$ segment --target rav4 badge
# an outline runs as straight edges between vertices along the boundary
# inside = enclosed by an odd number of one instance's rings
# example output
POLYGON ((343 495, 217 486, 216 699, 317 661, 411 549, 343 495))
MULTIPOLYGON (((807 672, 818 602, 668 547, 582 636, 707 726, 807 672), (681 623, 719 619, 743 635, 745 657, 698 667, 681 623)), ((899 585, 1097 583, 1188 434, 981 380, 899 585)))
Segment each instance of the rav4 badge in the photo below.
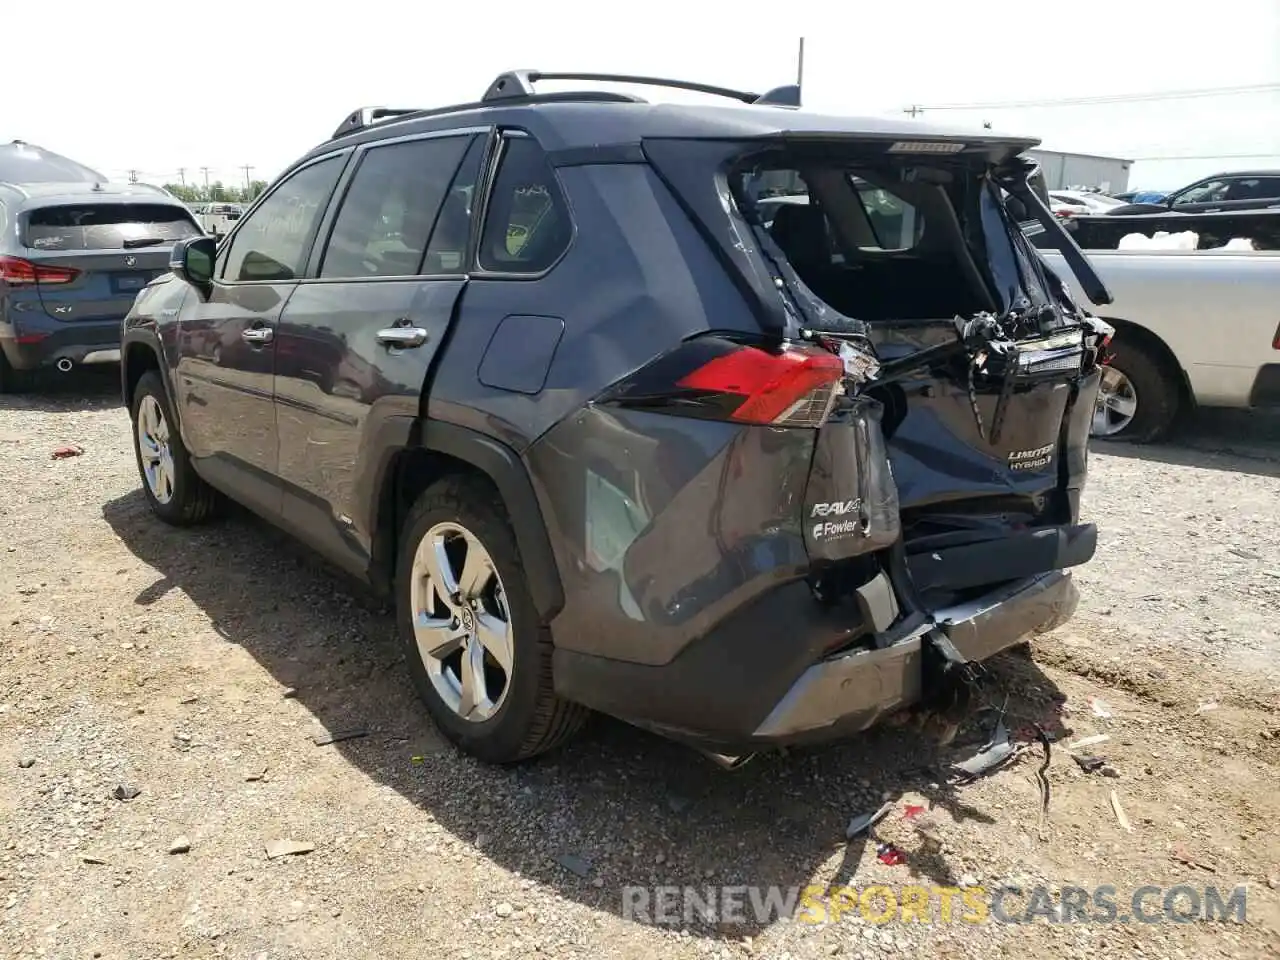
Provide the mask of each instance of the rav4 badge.
POLYGON ((827 502, 814 503, 811 514, 812 517, 840 516, 858 511, 861 505, 861 501, 858 497, 847 501, 827 502))

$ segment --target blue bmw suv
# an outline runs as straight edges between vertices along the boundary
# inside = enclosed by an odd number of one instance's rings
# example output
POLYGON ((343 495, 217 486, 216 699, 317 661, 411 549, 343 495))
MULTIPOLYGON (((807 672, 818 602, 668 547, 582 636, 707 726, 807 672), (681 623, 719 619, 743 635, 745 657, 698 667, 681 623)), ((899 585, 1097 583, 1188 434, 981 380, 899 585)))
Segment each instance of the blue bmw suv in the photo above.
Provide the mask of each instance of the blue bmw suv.
POLYGON ((168 270, 169 253, 176 240, 203 235, 185 205, 158 187, 141 184, 112 184, 97 172, 60 155, 20 141, 0 145, 0 393, 17 388, 26 372, 48 366, 67 373, 80 364, 119 362, 121 322, 137 294, 151 279, 168 270))

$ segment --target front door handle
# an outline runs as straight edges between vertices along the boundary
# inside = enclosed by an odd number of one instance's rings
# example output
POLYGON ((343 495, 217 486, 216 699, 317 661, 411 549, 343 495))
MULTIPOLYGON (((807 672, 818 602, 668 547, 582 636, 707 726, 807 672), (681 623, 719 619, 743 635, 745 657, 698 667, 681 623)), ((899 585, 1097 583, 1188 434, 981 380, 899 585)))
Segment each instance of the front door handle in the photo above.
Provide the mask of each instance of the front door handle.
POLYGON ((242 339, 252 344, 265 344, 270 343, 273 339, 273 329, 269 327, 255 327, 242 330, 242 339))
POLYGON ((420 327, 404 326, 397 326, 379 330, 376 335, 376 339, 380 344, 402 348, 418 347, 426 343, 429 337, 428 331, 420 327))

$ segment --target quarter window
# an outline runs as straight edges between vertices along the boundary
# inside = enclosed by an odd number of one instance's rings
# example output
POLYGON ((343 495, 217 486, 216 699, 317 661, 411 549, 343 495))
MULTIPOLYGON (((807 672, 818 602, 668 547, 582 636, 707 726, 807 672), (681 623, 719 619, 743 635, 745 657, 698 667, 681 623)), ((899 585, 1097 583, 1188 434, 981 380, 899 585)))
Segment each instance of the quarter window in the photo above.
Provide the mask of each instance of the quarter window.
POLYGON ((433 229, 462 234, 453 245, 456 254, 453 270, 461 268, 461 252, 465 250, 469 224, 466 204, 462 207, 461 226, 453 203, 443 210, 453 182, 469 146, 478 154, 478 141, 474 137, 456 136, 395 143, 370 149, 364 155, 343 200, 328 242, 319 275, 323 278, 397 277, 439 272, 437 263, 423 270, 423 261, 433 229))
POLYGON ((566 250, 572 238, 572 227, 567 204, 547 157, 535 140, 528 137, 514 137, 506 139, 497 176, 491 193, 479 254, 480 265, 485 270, 505 273, 536 274, 550 268, 566 250))
POLYGON ((282 183, 254 210, 234 236, 224 262, 222 278, 231 281, 286 281, 296 279, 303 270, 316 224, 332 193, 343 165, 343 158, 334 156, 299 170, 282 183))

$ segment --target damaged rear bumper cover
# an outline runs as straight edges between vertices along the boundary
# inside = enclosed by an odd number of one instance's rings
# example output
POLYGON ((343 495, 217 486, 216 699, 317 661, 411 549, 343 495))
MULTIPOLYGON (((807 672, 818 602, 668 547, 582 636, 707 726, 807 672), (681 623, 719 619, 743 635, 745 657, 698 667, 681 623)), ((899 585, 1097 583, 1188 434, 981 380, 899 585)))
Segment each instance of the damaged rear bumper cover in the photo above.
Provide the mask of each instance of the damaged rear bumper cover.
POLYGON ((1012 646, 1031 634, 1050 630, 1072 617, 1080 597, 1069 572, 1054 571, 1012 584, 968 604, 935 612, 934 619, 895 644, 881 649, 853 652, 822 661, 808 669, 753 734, 755 741, 781 740, 825 730, 848 732, 865 728, 888 714, 919 702, 923 696, 924 646, 934 641, 930 634, 940 633, 965 662, 980 662, 1012 646))
POLYGON ((1068 571, 1054 570, 1005 584, 962 606, 936 610, 923 624, 882 647, 822 656, 821 646, 830 643, 830 635, 803 581, 782 587, 665 666, 634 664, 557 649, 553 655, 556 690, 592 708, 695 746, 730 753, 776 745, 826 741, 852 735, 927 697, 927 654, 950 645, 950 656, 974 664, 1016 644, 1031 634, 1050 630, 1072 617, 1079 595, 1068 571))

